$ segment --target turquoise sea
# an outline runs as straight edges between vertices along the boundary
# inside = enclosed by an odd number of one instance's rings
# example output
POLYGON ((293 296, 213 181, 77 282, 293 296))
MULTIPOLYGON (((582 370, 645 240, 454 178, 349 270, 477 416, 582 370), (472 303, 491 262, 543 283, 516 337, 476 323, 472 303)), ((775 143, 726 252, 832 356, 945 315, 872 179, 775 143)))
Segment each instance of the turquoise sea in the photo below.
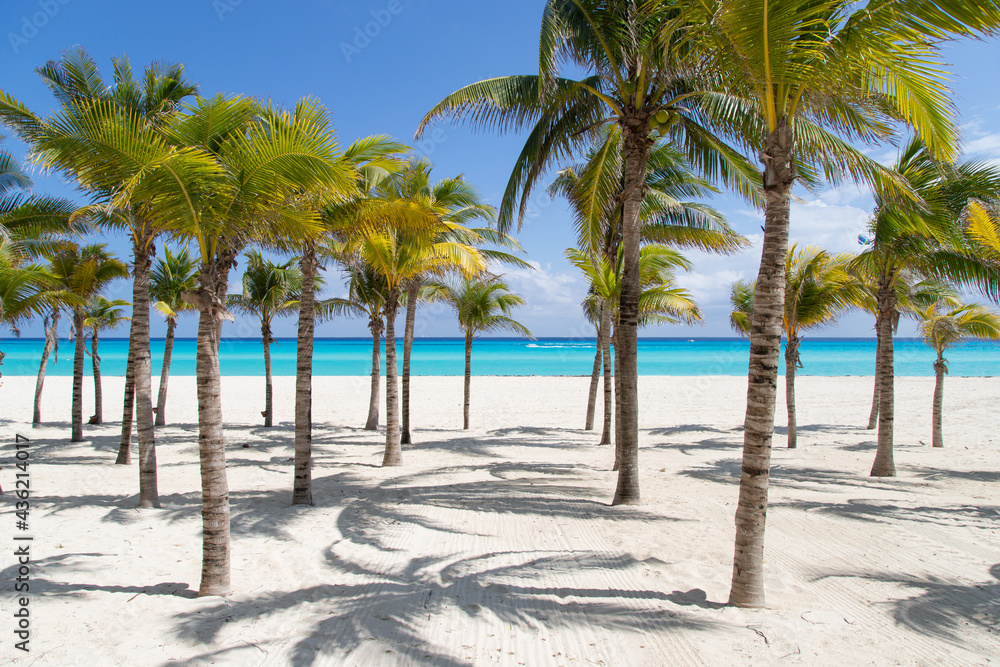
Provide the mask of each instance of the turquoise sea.
MULTIPOLYGON (((475 340, 473 351, 473 374, 482 375, 590 375, 595 351, 593 339, 546 338, 537 340, 486 338, 475 340)), ((646 375, 746 375, 749 343, 737 338, 646 338, 639 341, 639 371, 646 375)), ((807 338, 802 343, 802 375, 873 375, 875 339, 807 338)), ((315 344, 315 373, 319 375, 366 375, 370 373, 371 339, 318 339, 315 344)), ((412 370, 415 375, 462 375, 464 371, 464 340, 432 338, 414 341, 412 370)), ((947 355, 952 376, 1000 376, 1000 342, 973 341, 951 349, 947 355)), ((236 376, 264 375, 261 342, 251 339, 223 339, 220 351, 222 374, 236 376)), ((4 375, 36 375, 43 341, 39 339, 4 339, 0 343, 0 349, 7 354, 1 369, 4 375)), ((931 376, 934 353, 918 339, 896 339, 896 373, 901 376, 931 376)), ((102 372, 107 375, 124 375, 128 339, 101 339, 102 372)), ((195 371, 195 340, 178 338, 174 347, 172 375, 193 375, 195 371)), ((281 339, 272 349, 274 375, 295 375, 295 339, 281 339)), ((73 342, 61 341, 58 364, 49 363, 48 374, 72 375, 73 342)), ((152 341, 154 375, 158 375, 162 360, 163 340, 152 341)))

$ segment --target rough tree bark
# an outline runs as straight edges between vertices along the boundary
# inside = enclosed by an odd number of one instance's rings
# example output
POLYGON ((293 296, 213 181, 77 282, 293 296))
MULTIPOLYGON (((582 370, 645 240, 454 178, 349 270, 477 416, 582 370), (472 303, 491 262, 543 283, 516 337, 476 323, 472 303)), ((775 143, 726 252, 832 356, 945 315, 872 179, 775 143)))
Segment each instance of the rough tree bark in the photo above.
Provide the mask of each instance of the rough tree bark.
POLYGON ((130 353, 132 357, 135 392, 134 403, 139 463, 139 507, 159 507, 156 455, 152 405, 150 337, 150 317, 149 278, 152 261, 153 246, 151 233, 134 246, 133 287, 133 308, 130 339, 130 353))
POLYGON ((398 309, 399 289, 393 286, 388 292, 385 306, 386 322, 386 444, 382 466, 402 466, 399 395, 395 327, 395 321, 398 309))
POLYGON ((99 355, 99 335, 97 331, 94 331, 91 339, 91 349, 92 369, 94 381, 95 399, 95 411, 90 420, 90 424, 103 425, 103 396, 101 374, 101 359, 99 355))
POLYGON ((313 354, 315 323, 315 277, 317 272, 316 247, 314 242, 306 242, 300 261, 303 288, 300 298, 297 339, 295 418, 293 504, 313 505, 311 483, 311 460, 312 422, 311 418, 313 354))
POLYGON ((274 340, 271 334, 270 327, 265 324, 261 328, 265 369, 265 399, 264 422, 264 427, 271 427, 273 424, 273 388, 272 369, 270 347, 274 340))
POLYGON ((219 349, 222 319, 231 317, 224 307, 228 283, 228 274, 235 257, 235 253, 225 252, 215 258, 213 262, 201 265, 199 276, 200 291, 185 296, 199 309, 196 369, 199 433, 199 453, 202 488, 203 556, 199 596, 230 594, 230 512, 221 393, 221 372, 219 364, 219 349))
POLYGON ((84 321, 84 313, 80 307, 74 309, 73 316, 73 324, 75 339, 74 372, 72 390, 72 404, 71 409, 72 421, 71 441, 78 442, 83 440, 82 398, 83 388, 83 378, 85 358, 84 321))
POLYGON ((879 349, 878 353, 879 411, 877 447, 876 457, 871 472, 871 476, 882 477, 896 475, 893 448, 894 414, 894 343, 893 339, 895 323, 898 316, 896 294, 893 285, 894 276, 890 274, 881 278, 878 290, 878 305, 879 349))
POLYGON ((54 362, 58 361, 58 323, 61 313, 60 309, 56 306, 50 316, 45 319, 45 342, 38 372, 34 397, 33 426, 41 424, 41 400, 49 355, 54 352, 54 362))
POLYGON ((942 424, 944 376, 948 371, 947 361, 939 350, 937 359, 934 364, 935 375, 936 379, 933 399, 932 420, 932 447, 943 447, 943 431, 942 424))
POLYGON ((637 337, 639 296, 641 287, 638 273, 640 244, 640 217, 642 201, 645 195, 648 155, 653 142, 649 136, 648 117, 636 116, 624 119, 622 130, 624 155, 622 237, 623 273, 621 283, 620 302, 615 334, 616 352, 615 374, 617 389, 619 448, 618 483, 612 504, 640 504, 638 452, 638 409, 637 337))
POLYGON ((467 331, 465 335, 465 361, 464 384, 463 423, 463 430, 468 430, 470 427, 470 411, 471 389, 471 357, 473 336, 471 331, 467 331))
POLYGON ((787 428, 787 448, 797 448, 797 431, 795 397, 795 373, 800 364, 800 350, 801 338, 796 336, 789 339, 786 346, 785 358, 786 370, 785 378, 786 382, 786 406, 788 423, 787 428))
POLYGON ((162 426, 166 425, 166 418, 165 413, 167 397, 169 377, 175 333, 176 321, 174 318, 167 318, 167 331, 165 341, 164 355, 158 392, 155 421, 154 426, 162 426))
POLYGON ((402 421, 401 444, 412 444, 410 429, 410 373, 411 353, 414 335, 415 321, 415 314, 418 299, 419 281, 411 280, 407 285, 407 299, 406 316, 404 330, 404 345, 402 379, 402 421))
MULTIPOLYGON (((371 382, 369 410, 364 430, 376 431, 378 427, 380 396, 381 372, 381 341, 383 325, 380 315, 378 318, 370 318, 369 327, 373 338, 371 382)), ((404 379, 404 388, 408 387, 404 379)))
POLYGON ((783 316, 791 191, 794 181, 793 133, 787 119, 783 117, 766 140, 761 156, 764 167, 762 180, 766 205, 762 256, 755 290, 753 314, 751 318, 747 405, 744 427, 744 443, 738 507, 736 514, 736 536, 730 604, 745 607, 763 607, 765 603, 763 570, 765 529, 778 370, 783 316))
POLYGON ((116 464, 127 465, 131 464, 131 440, 134 406, 135 391, 134 364, 132 338, 130 333, 129 353, 127 360, 123 406, 123 413, 120 446, 116 464))

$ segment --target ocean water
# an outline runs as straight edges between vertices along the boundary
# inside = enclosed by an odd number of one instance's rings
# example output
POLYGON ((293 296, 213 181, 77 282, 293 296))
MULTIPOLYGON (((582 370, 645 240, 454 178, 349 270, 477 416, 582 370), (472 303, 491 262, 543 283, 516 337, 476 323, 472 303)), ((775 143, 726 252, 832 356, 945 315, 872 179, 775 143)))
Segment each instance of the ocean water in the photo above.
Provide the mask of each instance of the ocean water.
MULTIPOLYGON (((485 338, 473 342, 472 371, 475 375, 590 375, 595 353, 594 339, 540 339, 536 340, 485 338)), ((647 375, 726 375, 741 376, 747 373, 749 346, 747 340, 731 338, 671 339, 649 338, 639 340, 639 373, 647 375)), ((873 375, 874 369, 875 339, 806 338, 801 349, 803 375, 873 375)), ((370 375, 372 339, 318 339, 315 343, 314 369, 316 375, 370 375)), ((413 347, 412 373, 416 375, 464 375, 464 340, 457 339, 417 339, 413 347)), ((952 376, 1000 376, 1000 342, 973 341, 949 350, 950 372, 952 376)), ((224 376, 263 376, 262 345, 254 339, 223 339, 220 349, 220 364, 224 376)), ((7 339, 0 340, 0 349, 7 354, 0 371, 7 375, 36 375, 43 343, 40 339, 7 339)), ((918 339, 896 339, 895 369, 898 376, 933 376, 934 352, 918 339)), ((102 372, 107 375, 124 375, 127 352, 127 339, 101 339, 102 372)), ((274 375, 295 375, 296 340, 284 338, 271 348, 274 375)), ((195 375, 195 340, 179 338, 175 343, 171 373, 175 375, 195 375)), ((48 363, 49 375, 72 375, 73 343, 61 341, 59 363, 48 363)), ((152 341, 153 375, 159 376, 164 344, 162 340, 152 341)), ((90 361, 88 356, 85 372, 90 373, 90 361)), ((402 343, 400 339, 399 356, 402 362, 402 343)))

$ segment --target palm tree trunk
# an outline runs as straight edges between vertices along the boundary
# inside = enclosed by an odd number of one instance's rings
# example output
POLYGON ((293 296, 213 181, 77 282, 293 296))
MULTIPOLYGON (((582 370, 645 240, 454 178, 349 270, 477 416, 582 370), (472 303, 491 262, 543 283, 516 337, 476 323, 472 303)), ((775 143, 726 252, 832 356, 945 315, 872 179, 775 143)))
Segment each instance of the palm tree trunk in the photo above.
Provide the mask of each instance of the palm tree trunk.
POLYGON ((295 442, 293 495, 292 504, 313 505, 311 485, 311 458, 312 424, 311 418, 313 355, 315 320, 315 279, 317 268, 315 242, 307 242, 304 247, 300 263, 302 278, 302 289, 298 321, 295 414, 295 442))
POLYGON ((402 462, 400 423, 399 395, 395 329, 395 321, 398 309, 399 289, 394 287, 389 290, 385 306, 386 319, 386 445, 382 466, 400 466, 402 462))
POLYGON ((222 320, 230 315, 219 304, 225 304, 229 270, 236 254, 228 251, 214 258, 213 263, 201 265, 199 280, 201 289, 192 297, 200 312, 197 343, 196 372, 199 430, 199 452, 202 488, 203 548, 202 570, 199 596, 226 595, 230 592, 230 512, 221 393, 221 372, 219 362, 219 350, 222 320))
POLYGON ((94 331, 91 341, 91 354, 95 393, 95 412, 91 422, 92 424, 103 425, 103 396, 101 376, 101 360, 99 354, 99 335, 97 331, 94 331))
POLYGON ((221 373, 219 363, 219 330, 214 308, 201 309, 199 320, 196 364, 199 431, 199 447, 202 489, 203 557, 199 596, 224 595, 230 593, 230 519, 221 398, 221 373))
MULTIPOLYGON (((613 388, 614 379, 611 350, 611 325, 610 310, 606 313, 602 313, 602 332, 601 351, 604 370, 603 375, 603 426, 600 445, 612 445, 613 412, 615 408, 613 388)), ((615 470, 617 470, 617 444, 616 446, 615 470)))
POLYGON ((262 335, 264 359, 265 371, 265 398, 264 427, 271 427, 273 424, 273 390, 272 369, 270 349, 272 341, 270 328, 265 325, 262 328, 262 335))
POLYGON ((81 308, 74 308, 73 319, 74 333, 76 342, 74 362, 74 371, 72 397, 72 428, 71 441, 78 442, 83 440, 82 407, 83 377, 85 357, 84 323, 84 314, 81 308))
POLYGON ((147 238, 144 244, 136 243, 134 249, 133 309, 131 325, 130 352, 133 356, 135 391, 135 411, 139 465, 139 507, 159 507, 155 442, 152 407, 150 338, 149 278, 152 246, 151 239, 147 238))
POLYGON ((53 308, 52 314, 46 323, 45 332, 45 342, 39 368, 34 397, 33 426, 41 424, 41 400, 48 360, 54 349, 58 355, 58 323, 61 312, 59 308, 53 308))
MULTIPOLYGON (((876 428, 878 422, 879 406, 880 376, 880 357, 879 353, 881 336, 877 333, 877 340, 876 357, 872 406, 867 427, 868 431, 876 428)), ((878 327, 876 324, 876 331, 878 331, 878 327)))
POLYGON ((640 215, 645 186, 648 155, 653 142, 650 138, 647 118, 627 118, 622 129, 624 154, 622 236, 623 269, 618 320, 615 333, 616 351, 615 375, 617 388, 618 422, 620 450, 617 487, 612 504, 639 504, 640 498, 638 451, 638 387, 637 352, 638 308, 641 285, 638 271, 640 243, 640 215))
MULTIPOLYGON (((369 326, 372 333, 373 343, 370 400, 368 415, 364 430, 376 431, 378 426, 380 395, 381 369, 381 344, 382 322, 380 318, 370 320, 369 326)), ((404 379, 404 387, 408 387, 404 379)))
POLYGON ((472 341, 472 330, 466 332, 465 341, 465 362, 464 385, 463 427, 463 431, 470 429, 470 411, 471 389, 471 363, 472 341))
POLYGON ((167 331, 165 341, 164 355, 158 392, 157 404, 155 422, 154 426, 162 426, 166 425, 165 411, 166 406, 169 375, 172 357, 172 350, 174 342, 176 323, 175 318, 168 318, 167 323, 167 331))
POLYGON ((402 423, 401 444, 412 444, 410 430, 410 373, 411 353, 414 335, 415 321, 415 313, 417 306, 419 282, 412 280, 407 284, 407 304, 404 334, 404 345, 402 379, 402 423))
POLYGON ((596 408, 596 402, 599 386, 602 361, 602 340, 600 327, 596 326, 596 349, 588 397, 588 401, 585 425, 585 430, 589 431, 593 430, 596 408))
POLYGON ((793 134, 786 118, 782 118, 773 132, 767 137, 761 159, 764 164, 763 181, 766 206, 762 257, 756 285, 754 307, 751 321, 747 403, 744 427, 744 440, 738 508, 736 514, 736 538, 730 604, 745 607, 763 607, 765 603, 763 569, 765 527, 778 368, 780 358, 791 192, 795 176, 793 160, 793 134))
POLYGON ((879 477, 895 476, 893 445, 894 415, 894 350, 893 331, 896 314, 896 296, 891 276, 885 276, 880 282, 878 293, 879 314, 878 318, 879 334, 879 418, 876 456, 870 475, 879 477))
POLYGON ((787 443, 787 448, 797 448, 797 432, 795 398, 795 376, 800 357, 799 350, 801 339, 797 336, 791 336, 787 342, 785 356, 786 372, 785 376, 786 384, 786 405, 788 422, 787 443))
POLYGON ((939 350, 937 359, 934 364, 934 368, 936 377, 933 401, 932 420, 932 447, 943 447, 943 430, 942 425, 943 403, 943 395, 944 375, 948 372, 947 365, 947 360, 943 358, 941 350, 939 350))
POLYGON ((127 465, 131 464, 131 438, 135 393, 134 364, 132 337, 130 332, 130 340, 126 371, 125 387, 123 405, 123 414, 120 447, 116 464, 127 465))

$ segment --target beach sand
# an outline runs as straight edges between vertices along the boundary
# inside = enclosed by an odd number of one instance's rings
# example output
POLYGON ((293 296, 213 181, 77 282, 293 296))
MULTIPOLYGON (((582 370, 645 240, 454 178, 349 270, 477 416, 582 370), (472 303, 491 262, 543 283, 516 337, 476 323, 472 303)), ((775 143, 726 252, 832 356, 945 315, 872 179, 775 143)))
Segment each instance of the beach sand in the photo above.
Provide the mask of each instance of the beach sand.
MULTIPOLYGON (((29 427, 34 378, 7 377, 0 388, 3 504, 0 553, 0 660, 26 665, 699 665, 762 664, 851 665, 977 665, 1000 661, 1000 458, 997 433, 1000 378, 948 378, 946 388, 945 449, 930 448, 931 377, 897 380, 896 479, 870 479, 875 434, 864 429, 871 401, 871 377, 799 378, 799 450, 784 449, 784 428, 775 437, 766 548, 767 610, 726 608, 731 572, 746 379, 729 377, 641 377, 641 507, 610 507, 615 485, 611 448, 596 446, 598 433, 582 431, 589 378, 473 378, 472 431, 461 432, 462 377, 414 377, 414 445, 405 448, 403 468, 380 468, 384 434, 362 431, 368 400, 368 378, 316 378, 314 409, 314 507, 291 507, 294 378, 275 378, 276 428, 259 428, 263 378, 223 378, 232 519, 232 597, 198 599, 202 531, 194 378, 171 377, 170 425, 156 433, 162 510, 137 510, 138 468, 114 465, 120 423, 86 428, 86 443, 69 443, 70 378, 47 379, 43 428, 29 427), (31 534, 31 653, 13 650, 14 535, 31 534), (16 532, 12 493, 14 432, 30 436, 32 507, 28 533, 16 532)), ((105 415, 119 419, 122 378, 105 378, 105 415)), ((93 411, 88 377, 85 416, 93 411)), ((785 420, 783 395, 779 394, 778 422, 785 420)))

